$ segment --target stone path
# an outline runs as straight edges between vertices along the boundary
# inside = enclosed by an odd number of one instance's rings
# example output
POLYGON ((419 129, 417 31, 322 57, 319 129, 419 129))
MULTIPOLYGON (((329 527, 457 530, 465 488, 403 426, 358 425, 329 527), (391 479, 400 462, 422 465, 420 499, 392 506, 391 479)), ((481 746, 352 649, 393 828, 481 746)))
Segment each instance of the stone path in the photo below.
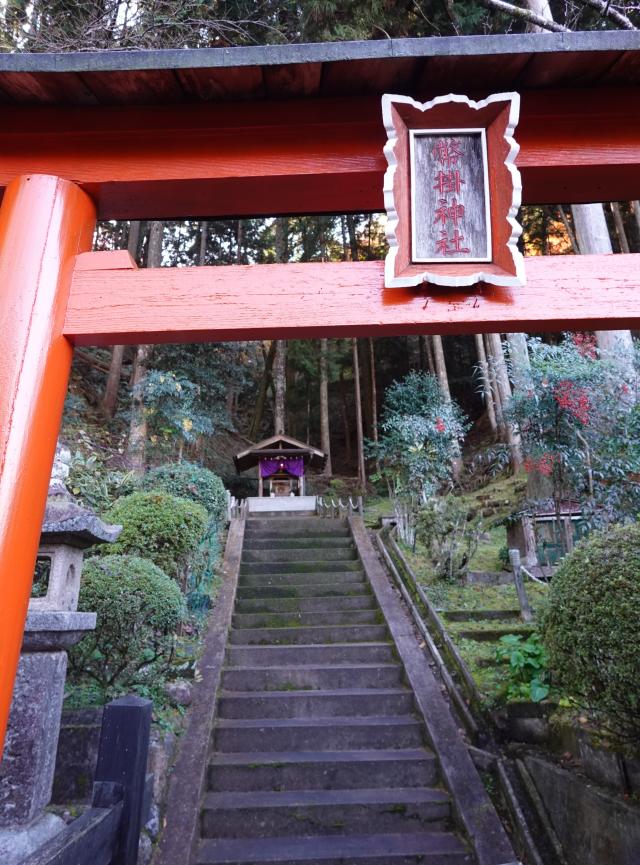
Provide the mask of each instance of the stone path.
POLYGON ((266 862, 281 865, 405 865, 461 865, 476 861, 453 826, 451 799, 441 784, 438 759, 425 743, 425 728, 388 629, 370 586, 346 521, 305 517, 259 518, 247 519, 237 598, 224 666, 202 810, 197 865, 259 865, 266 862))

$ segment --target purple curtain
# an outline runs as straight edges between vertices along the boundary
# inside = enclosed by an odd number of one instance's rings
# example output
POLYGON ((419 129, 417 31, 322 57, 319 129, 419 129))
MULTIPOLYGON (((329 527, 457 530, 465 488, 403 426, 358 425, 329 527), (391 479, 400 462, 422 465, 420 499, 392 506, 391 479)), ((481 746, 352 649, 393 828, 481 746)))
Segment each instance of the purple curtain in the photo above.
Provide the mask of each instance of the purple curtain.
POLYGON ((260 475, 263 479, 269 477, 281 470, 288 472, 292 476, 299 478, 304 475, 304 457, 283 457, 281 458, 260 458, 260 475))

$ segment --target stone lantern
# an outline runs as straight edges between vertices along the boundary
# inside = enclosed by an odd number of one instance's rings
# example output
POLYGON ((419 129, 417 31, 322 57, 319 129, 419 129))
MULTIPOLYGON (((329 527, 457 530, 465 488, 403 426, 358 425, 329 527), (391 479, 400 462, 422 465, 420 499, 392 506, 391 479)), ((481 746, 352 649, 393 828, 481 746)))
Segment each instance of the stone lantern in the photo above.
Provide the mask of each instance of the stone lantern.
POLYGON ((67 667, 67 650, 96 626, 96 613, 77 611, 84 549, 98 542, 113 542, 120 533, 122 527, 105 525, 94 513, 75 503, 60 479, 54 479, 50 485, 38 559, 50 561, 48 583, 42 596, 31 598, 15 686, 3 758, 0 767, 0 862, 4 865, 15 865, 65 827, 62 819, 44 811, 51 797, 67 667))

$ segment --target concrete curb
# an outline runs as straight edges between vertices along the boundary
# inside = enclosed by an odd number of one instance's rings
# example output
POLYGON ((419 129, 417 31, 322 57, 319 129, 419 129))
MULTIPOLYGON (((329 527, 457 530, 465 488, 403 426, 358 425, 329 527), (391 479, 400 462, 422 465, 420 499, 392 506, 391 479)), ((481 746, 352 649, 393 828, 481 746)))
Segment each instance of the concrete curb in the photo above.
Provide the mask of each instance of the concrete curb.
POLYGON ((210 619, 198 668, 201 678, 194 690, 193 699, 178 755, 171 773, 162 834, 152 861, 154 865, 187 865, 195 855, 199 832, 200 807, 206 779, 211 735, 217 702, 217 694, 236 594, 244 536, 245 520, 231 520, 222 567, 223 583, 210 619))

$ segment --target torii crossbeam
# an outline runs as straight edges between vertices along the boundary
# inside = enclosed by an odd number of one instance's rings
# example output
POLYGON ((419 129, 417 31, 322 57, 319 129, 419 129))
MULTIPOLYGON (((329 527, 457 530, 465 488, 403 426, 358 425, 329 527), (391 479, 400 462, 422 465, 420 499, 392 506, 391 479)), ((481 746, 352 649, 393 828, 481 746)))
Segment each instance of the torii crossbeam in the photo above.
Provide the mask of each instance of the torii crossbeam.
POLYGON ((522 96, 519 161, 525 203, 581 202, 640 198, 640 49, 635 33, 597 33, 427 39, 262 48, 86 54, 0 56, 0 185, 5 189, 0 214, 0 331, 4 340, 0 368, 0 743, 4 735, 21 643, 41 525, 74 345, 121 343, 330 336, 640 327, 640 255, 533 258, 526 261, 527 286, 511 289, 486 286, 461 294, 441 289, 385 289, 381 262, 137 270, 126 253, 90 253, 96 218, 158 218, 358 212, 383 209, 384 137, 379 96, 388 91, 424 100, 453 90, 481 98, 494 91, 517 90, 522 96))

